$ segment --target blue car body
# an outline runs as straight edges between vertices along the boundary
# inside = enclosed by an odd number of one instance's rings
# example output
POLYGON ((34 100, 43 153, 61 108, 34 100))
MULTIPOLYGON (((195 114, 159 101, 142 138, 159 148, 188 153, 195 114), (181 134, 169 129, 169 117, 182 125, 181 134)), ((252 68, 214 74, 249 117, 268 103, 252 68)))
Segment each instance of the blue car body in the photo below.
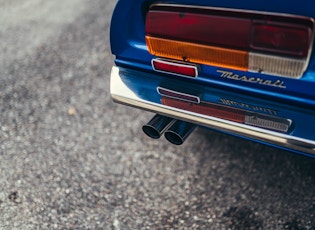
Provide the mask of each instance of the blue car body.
MULTIPOLYGON (((115 56, 115 65, 112 69, 111 76, 111 95, 114 101, 120 103, 156 113, 161 115, 212 129, 309 156, 315 157, 315 59, 314 52, 310 52, 308 66, 300 78, 288 78, 281 76, 220 67, 204 64, 198 64, 198 77, 191 78, 157 71, 152 67, 152 60, 158 57, 150 53, 145 39, 146 31, 145 32, 146 14, 153 4, 163 4, 163 1, 143 0, 119 0, 113 13, 111 24, 110 38, 112 52, 115 56), (194 96, 201 99, 203 103, 212 105, 221 111, 226 108, 232 111, 240 111, 247 114, 247 123, 239 123, 232 120, 217 116, 207 113, 199 113, 195 111, 187 110, 183 107, 175 107, 161 102, 161 93, 158 89, 169 89, 183 95, 194 96), (260 125, 253 125, 251 119, 260 119, 260 125)), ((275 15, 296 15, 314 20, 315 16, 314 3, 303 4, 299 1, 293 0, 288 2, 283 0, 273 1, 268 0, 259 2, 246 0, 237 1, 217 0, 173 0, 166 2, 167 4, 205 8, 210 7, 216 9, 238 10, 248 12, 260 12, 275 15)))

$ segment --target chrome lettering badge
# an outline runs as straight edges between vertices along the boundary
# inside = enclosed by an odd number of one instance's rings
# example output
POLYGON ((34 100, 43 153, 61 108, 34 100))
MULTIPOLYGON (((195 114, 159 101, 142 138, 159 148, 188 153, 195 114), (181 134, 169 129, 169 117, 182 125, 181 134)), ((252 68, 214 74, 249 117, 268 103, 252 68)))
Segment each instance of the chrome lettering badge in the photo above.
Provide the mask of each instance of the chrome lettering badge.
POLYGON ((243 109, 250 110, 248 111, 260 112, 271 115, 277 115, 278 113, 278 111, 270 108, 258 106, 241 102, 227 99, 223 98, 220 98, 219 101, 219 103, 229 106, 243 109))
POLYGON ((262 85, 264 85, 281 88, 286 88, 284 81, 278 80, 271 80, 255 77, 242 76, 229 71, 219 70, 216 71, 219 73, 220 73, 220 77, 240 81, 259 84, 262 85))

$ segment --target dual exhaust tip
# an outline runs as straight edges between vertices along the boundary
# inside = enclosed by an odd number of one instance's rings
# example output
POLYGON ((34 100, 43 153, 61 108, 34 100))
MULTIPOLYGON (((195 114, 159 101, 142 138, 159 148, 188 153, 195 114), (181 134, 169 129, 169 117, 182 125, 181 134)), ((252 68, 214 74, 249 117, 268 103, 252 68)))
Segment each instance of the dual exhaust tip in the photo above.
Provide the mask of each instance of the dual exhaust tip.
POLYGON ((160 138, 163 134, 164 133, 165 138, 170 142, 176 145, 180 145, 184 143, 184 142, 196 127, 194 124, 187 122, 156 114, 147 124, 143 125, 142 129, 145 134, 150 137, 154 139, 156 139, 160 138))

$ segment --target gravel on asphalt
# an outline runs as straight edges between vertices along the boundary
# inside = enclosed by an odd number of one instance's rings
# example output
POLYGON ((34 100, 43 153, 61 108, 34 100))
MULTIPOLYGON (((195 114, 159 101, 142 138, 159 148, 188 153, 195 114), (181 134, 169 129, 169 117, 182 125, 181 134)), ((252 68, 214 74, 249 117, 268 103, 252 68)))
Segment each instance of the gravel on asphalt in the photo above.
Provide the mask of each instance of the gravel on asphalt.
POLYGON ((14 0, 0 3, 0 75, 0 182, 0 229, 195 229, 315 229, 315 169, 314 160, 209 130, 198 128, 183 146, 173 146, 165 140, 151 140, 141 132, 141 127, 153 114, 112 103, 109 92, 109 73, 114 60, 109 47, 109 31, 110 19, 116 0, 56 0, 48 2, 43 0, 14 0))

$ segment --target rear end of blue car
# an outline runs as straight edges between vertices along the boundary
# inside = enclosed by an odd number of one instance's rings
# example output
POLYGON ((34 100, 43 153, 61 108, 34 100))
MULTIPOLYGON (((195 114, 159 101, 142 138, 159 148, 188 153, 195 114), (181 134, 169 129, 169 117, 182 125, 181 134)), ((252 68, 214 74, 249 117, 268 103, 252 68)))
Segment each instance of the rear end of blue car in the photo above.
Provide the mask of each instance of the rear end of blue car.
POLYGON ((315 155, 315 82, 313 46, 314 32, 315 3, 302 4, 298 1, 270 1, 258 2, 246 0, 235 2, 225 0, 197 1, 169 1, 119 0, 112 16, 111 29, 111 49, 116 58, 111 73, 111 94, 113 101, 154 113, 153 118, 141 128, 151 138, 159 139, 163 134, 172 144, 181 145, 197 125, 309 156, 315 155))

